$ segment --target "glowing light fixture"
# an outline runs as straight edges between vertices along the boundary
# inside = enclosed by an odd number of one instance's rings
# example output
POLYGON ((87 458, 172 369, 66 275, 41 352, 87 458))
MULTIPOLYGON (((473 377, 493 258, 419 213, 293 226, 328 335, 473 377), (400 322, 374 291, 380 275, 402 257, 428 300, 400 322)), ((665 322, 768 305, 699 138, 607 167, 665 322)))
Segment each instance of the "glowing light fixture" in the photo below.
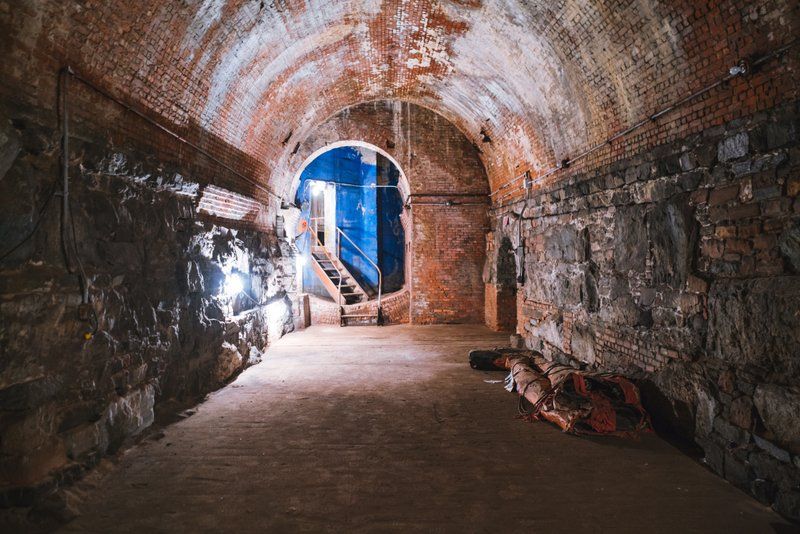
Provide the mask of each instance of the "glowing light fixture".
POLYGON ((316 180, 310 180, 310 186, 311 192, 313 196, 319 196, 319 194, 323 192, 326 186, 325 182, 320 181, 316 180))
POLYGON ((242 292, 244 288, 243 278, 238 273, 231 273, 226 276, 223 292, 226 297, 230 298, 235 296, 242 292))

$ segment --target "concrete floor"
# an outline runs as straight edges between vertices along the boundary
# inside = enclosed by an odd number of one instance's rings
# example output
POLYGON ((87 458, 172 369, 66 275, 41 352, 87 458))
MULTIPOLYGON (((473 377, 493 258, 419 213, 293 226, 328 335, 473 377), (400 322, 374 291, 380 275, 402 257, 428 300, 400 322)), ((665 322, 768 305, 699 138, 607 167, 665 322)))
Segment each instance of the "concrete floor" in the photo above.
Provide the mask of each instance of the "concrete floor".
POLYGON ((609 438, 580 438, 566 435, 546 423, 525 423, 516 417, 517 398, 488 380, 500 380, 503 374, 472 371, 467 364, 468 349, 505 344, 507 338, 477 326, 388 327, 317 327, 283 338, 270 349, 264 362, 244 372, 234 383, 212 395, 192 416, 167 428, 163 439, 146 442, 128 451, 118 466, 95 482, 78 518, 63 529, 68 532, 282 532, 305 531, 370 532, 714 532, 782 532, 790 529, 781 518, 651 434, 638 442, 609 438))

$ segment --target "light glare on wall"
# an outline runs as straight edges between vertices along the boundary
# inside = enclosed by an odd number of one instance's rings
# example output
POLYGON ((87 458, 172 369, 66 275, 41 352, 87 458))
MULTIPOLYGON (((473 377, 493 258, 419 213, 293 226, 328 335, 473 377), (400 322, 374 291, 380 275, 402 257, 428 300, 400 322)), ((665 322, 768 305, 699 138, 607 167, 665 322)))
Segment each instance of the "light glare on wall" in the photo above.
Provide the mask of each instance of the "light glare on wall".
POLYGON ((276 322, 282 319, 286 313, 287 309, 286 305, 283 300, 278 300, 268 305, 266 309, 267 320, 270 322, 276 322))
POLYGON ((242 292, 244 288, 244 284, 241 276, 237 273, 231 273, 226 276, 224 287, 224 293, 226 297, 230 298, 235 296, 242 292))

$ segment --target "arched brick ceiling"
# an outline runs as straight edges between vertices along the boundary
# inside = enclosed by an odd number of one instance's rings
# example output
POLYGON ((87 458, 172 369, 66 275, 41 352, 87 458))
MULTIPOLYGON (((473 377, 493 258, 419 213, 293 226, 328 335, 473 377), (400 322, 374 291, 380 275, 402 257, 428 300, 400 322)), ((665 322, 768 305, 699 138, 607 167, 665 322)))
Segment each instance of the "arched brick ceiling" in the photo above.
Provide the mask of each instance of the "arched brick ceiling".
POLYGON ((211 0, 113 2, 26 0, 25 36, 33 49, 45 45, 91 78, 188 131, 208 132, 261 161, 260 177, 281 193, 287 188, 293 168, 301 164, 290 153, 316 126, 345 107, 370 100, 399 99, 428 107, 450 120, 482 150, 482 156, 493 188, 529 166, 538 170, 574 153, 720 75, 740 57, 763 50, 766 43, 780 44, 785 36, 797 34, 797 4, 763 0, 714 2, 633 0, 211 0), (766 33, 765 14, 775 17, 786 34, 766 33), (493 141, 483 143, 482 130, 493 141), (735 31, 747 24, 748 32, 735 31))

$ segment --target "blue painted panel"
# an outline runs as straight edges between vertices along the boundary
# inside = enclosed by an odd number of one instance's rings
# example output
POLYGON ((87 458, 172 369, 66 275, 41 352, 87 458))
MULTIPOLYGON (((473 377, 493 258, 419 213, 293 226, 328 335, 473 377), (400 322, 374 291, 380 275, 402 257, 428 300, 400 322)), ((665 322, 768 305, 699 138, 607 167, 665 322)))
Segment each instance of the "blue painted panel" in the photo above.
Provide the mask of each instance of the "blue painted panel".
MULTIPOLYGON (((384 274, 383 287, 384 292, 391 292, 401 289, 404 284, 404 260, 405 246, 404 232, 400 219, 403 207, 401 195, 396 188, 378 188, 376 192, 377 204, 379 214, 378 221, 378 250, 379 264, 384 274)), ((378 176, 377 185, 397 185, 399 180, 399 171, 389 160, 378 154, 377 156, 378 176)))
MULTIPOLYGON (((309 179, 336 183, 336 223, 369 258, 380 266, 384 276, 383 292, 398 290, 403 286, 404 238, 399 216, 402 210, 401 196, 395 188, 375 188, 376 183, 396 185, 399 172, 391 163, 380 155, 362 148, 341 147, 322 154, 306 167, 301 176, 295 202, 302 209, 302 218, 309 219, 311 193, 309 179)), ((378 273, 349 240, 342 239, 340 257, 348 269, 368 292, 377 293, 378 273)), ((323 287, 308 265, 304 270, 303 281, 306 291, 323 296, 327 295, 323 287)), ((304 254, 309 254, 311 239, 307 232, 298 241, 298 246, 304 254)))

